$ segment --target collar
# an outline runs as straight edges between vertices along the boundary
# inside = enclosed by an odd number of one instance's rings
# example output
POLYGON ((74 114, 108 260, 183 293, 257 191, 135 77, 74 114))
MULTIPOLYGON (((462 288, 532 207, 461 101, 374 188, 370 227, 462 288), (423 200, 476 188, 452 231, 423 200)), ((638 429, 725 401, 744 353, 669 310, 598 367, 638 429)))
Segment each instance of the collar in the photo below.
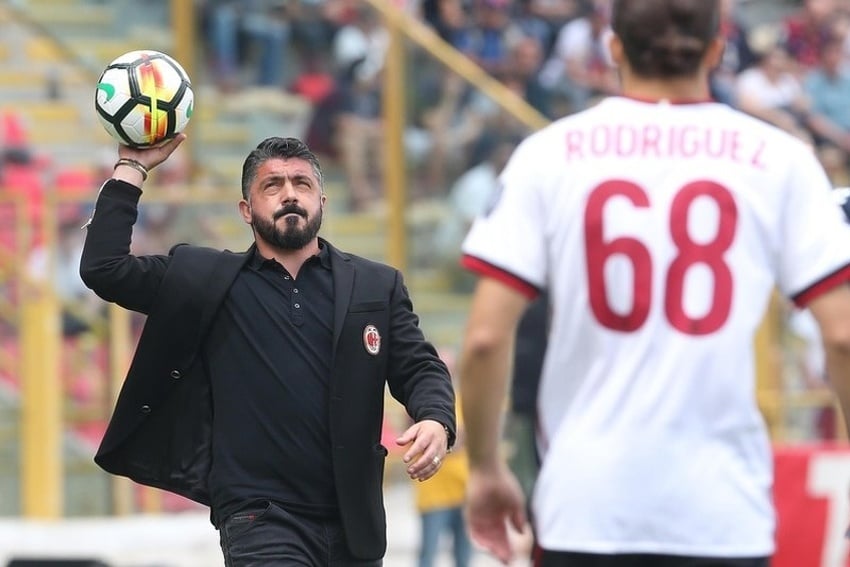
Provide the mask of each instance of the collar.
MULTIPOLYGON (((254 269, 270 268, 275 266, 282 267, 274 258, 265 258, 254 246, 250 258, 248 262, 248 266, 254 269)), ((305 263, 311 261, 315 258, 324 269, 331 270, 331 265, 330 253, 328 243, 323 239, 319 238, 319 252, 305 261, 305 263)))

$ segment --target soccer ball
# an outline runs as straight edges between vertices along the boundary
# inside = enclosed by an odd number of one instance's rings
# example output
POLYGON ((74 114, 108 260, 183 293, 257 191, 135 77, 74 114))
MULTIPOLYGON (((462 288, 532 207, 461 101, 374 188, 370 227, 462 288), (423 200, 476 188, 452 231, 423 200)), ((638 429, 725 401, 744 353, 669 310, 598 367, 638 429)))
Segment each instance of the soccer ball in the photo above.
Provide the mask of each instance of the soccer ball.
POLYGON ((113 60, 104 70, 97 84, 95 92, 95 107, 98 118, 105 129, 112 137, 122 144, 137 148, 154 146, 172 138, 186 127, 192 115, 194 98, 190 80, 183 67, 167 54, 151 50, 139 50, 126 53, 113 60))

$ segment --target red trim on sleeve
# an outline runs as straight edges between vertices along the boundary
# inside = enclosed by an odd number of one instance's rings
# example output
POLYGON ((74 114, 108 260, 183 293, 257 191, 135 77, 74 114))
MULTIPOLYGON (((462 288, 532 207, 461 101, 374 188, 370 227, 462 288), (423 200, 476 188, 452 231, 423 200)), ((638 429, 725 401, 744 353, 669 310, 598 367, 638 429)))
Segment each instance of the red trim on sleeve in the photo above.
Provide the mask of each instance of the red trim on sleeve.
POLYGON ((807 306, 812 300, 829 291, 840 284, 850 281, 850 264, 843 267, 815 283, 792 298, 794 302, 798 307, 803 308, 807 306))
POLYGON ((531 300, 535 299, 539 294, 539 289, 535 286, 520 278, 515 275, 508 272, 481 259, 468 255, 464 255, 461 259, 461 266, 481 276, 489 277, 497 280, 520 293, 531 300))

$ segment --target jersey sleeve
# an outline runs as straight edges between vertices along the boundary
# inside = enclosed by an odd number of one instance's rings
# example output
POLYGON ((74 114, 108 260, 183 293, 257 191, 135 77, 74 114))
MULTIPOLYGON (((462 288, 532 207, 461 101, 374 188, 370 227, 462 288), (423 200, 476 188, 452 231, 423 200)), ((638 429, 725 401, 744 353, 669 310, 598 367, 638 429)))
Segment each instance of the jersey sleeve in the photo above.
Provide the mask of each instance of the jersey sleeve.
POLYGON ((534 298, 544 286, 547 272, 545 238, 546 219, 544 213, 541 174, 541 168, 545 166, 545 160, 534 149, 530 139, 518 146, 499 178, 499 187, 493 201, 484 213, 476 219, 462 246, 462 264, 468 269, 479 274, 496 278, 530 298, 534 298))
POLYGON ((850 279, 850 225, 830 194, 831 183, 812 152, 801 152, 793 166, 786 194, 785 205, 781 219, 778 284, 782 292, 793 299, 798 306, 804 307, 817 296, 850 279))

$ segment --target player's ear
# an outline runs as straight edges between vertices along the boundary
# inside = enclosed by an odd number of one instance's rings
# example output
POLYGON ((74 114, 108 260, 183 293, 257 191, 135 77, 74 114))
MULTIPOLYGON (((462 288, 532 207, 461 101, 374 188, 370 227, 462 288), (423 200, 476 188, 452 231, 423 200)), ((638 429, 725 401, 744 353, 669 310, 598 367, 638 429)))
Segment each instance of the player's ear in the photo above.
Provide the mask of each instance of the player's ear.
POLYGON ((608 39, 608 47, 610 56, 613 63, 616 67, 621 68, 624 61, 624 51, 622 42, 615 33, 610 33, 608 39))
POLYGON ((725 39, 721 37, 716 37, 711 43, 706 53, 704 61, 707 69, 712 70, 716 68, 721 64, 726 45, 725 39))
POLYGON ((248 201, 244 199, 241 199, 238 204, 240 214, 246 224, 252 224, 252 212, 251 207, 248 201))

